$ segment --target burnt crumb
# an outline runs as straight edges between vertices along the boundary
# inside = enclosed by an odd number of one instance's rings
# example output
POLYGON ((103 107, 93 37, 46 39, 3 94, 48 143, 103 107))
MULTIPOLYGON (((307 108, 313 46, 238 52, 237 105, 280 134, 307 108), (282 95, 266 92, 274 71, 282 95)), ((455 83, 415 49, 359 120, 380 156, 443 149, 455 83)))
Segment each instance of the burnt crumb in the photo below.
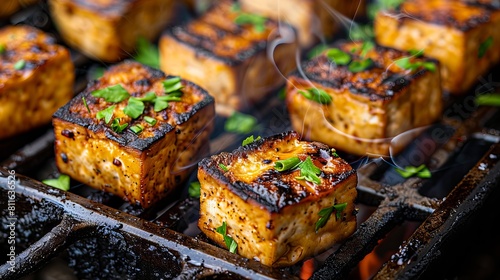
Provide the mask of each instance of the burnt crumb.
POLYGON ((114 160, 113 158, 113 164, 116 166, 121 166, 122 165, 121 161, 115 158, 114 160))
POLYGON ((138 86, 150 86, 151 84, 149 80, 147 79, 142 79, 135 81, 135 84, 138 86))
POLYGON ((65 153, 61 153, 60 155, 62 160, 63 160, 64 163, 67 163, 68 162, 68 158, 66 154, 65 153))
POLYGON ((272 162, 272 160, 266 159, 262 161, 264 164, 268 164, 272 162))
POLYGON ((68 130, 64 129, 66 130, 62 130, 61 132, 61 136, 62 135, 68 138, 74 139, 74 133, 72 131, 68 130))

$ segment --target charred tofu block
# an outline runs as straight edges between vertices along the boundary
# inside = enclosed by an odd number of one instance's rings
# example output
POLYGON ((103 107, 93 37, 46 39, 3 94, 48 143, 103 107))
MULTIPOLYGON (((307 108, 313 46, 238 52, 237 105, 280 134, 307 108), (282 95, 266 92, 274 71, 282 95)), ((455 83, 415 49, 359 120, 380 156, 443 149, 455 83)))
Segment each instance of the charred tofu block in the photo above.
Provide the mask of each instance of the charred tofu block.
POLYGON ((118 0, 96 1, 74 0, 48 0, 50 11, 57 28, 65 42, 73 48, 93 59, 108 62, 116 62, 127 57, 134 52, 138 39, 142 37, 150 41, 155 40, 170 21, 172 12, 173 1, 169 0, 118 0))
POLYGON ((301 67, 303 74, 298 71, 289 76, 286 91, 286 103, 293 128, 298 131, 308 139, 325 143, 340 150, 353 154, 378 156, 399 153, 404 146, 404 140, 408 140, 412 136, 399 137, 395 142, 395 137, 414 128, 431 124, 440 117, 443 105, 438 62, 421 56, 375 45, 371 42, 339 42, 333 47, 328 49, 320 55, 303 63, 301 67))
POLYGON ((204 234, 218 244, 244 257, 257 260, 265 265, 278 267, 291 265, 322 252, 351 235, 357 228, 355 204, 357 179, 355 170, 324 143, 301 141, 297 132, 291 131, 269 137, 241 147, 230 153, 224 152, 204 159, 199 163, 198 176, 201 186, 199 227, 204 234))
POLYGON ((228 116, 235 110, 244 110, 261 101, 273 90, 285 84, 285 80, 282 75, 290 73, 296 66, 293 59, 296 49, 296 43, 282 44, 277 44, 273 51, 273 57, 269 58, 266 50, 268 42, 272 42, 279 31, 282 37, 294 32, 292 27, 285 25, 279 27, 278 23, 258 15, 245 13, 239 10, 239 6, 232 1, 218 1, 209 10, 198 18, 181 26, 177 26, 168 30, 162 35, 159 43, 160 55, 160 66, 163 71, 170 74, 184 77, 198 84, 209 92, 216 99, 216 110, 218 114, 228 116))
POLYGON ((380 12, 376 16, 374 25, 376 40, 382 45, 404 50, 423 50, 425 55, 439 60, 441 64, 441 72, 443 88, 451 94, 464 94, 477 82, 479 77, 487 72, 491 67, 500 61, 500 7, 492 1, 463 1, 441 0, 412 0, 404 2, 397 10, 380 12))
POLYGON ((8 26, 0 29, 0 128, 0 139, 7 138, 43 125, 50 125, 53 112, 73 98, 74 66, 68 50, 64 47, 57 44, 54 38, 40 30, 27 26, 17 25, 19 26, 8 26))
POLYGON ((297 30, 301 48, 310 48, 314 43, 319 42, 320 36, 331 38, 334 34, 341 26, 341 21, 338 17, 346 17, 351 20, 363 15, 365 8, 365 0, 346 1, 340 0, 313 1, 307 0, 293 0, 284 2, 279 0, 240 0, 243 10, 264 15, 279 21, 287 22, 294 26, 297 30))
POLYGON ((9 17, 18 11, 25 7, 35 4, 36 3, 40 1, 38 0, 2 0, 0 4, 0 18, 5 18, 9 17))
POLYGON ((208 139, 213 127, 213 120, 215 113, 213 98, 197 85, 177 77, 167 76, 162 72, 132 61, 126 61, 109 68, 100 79, 89 84, 87 88, 54 114, 53 122, 56 141, 55 145, 56 163, 60 172, 94 188, 112 193, 124 199, 147 208, 181 185, 196 166, 199 159, 208 152, 208 139))

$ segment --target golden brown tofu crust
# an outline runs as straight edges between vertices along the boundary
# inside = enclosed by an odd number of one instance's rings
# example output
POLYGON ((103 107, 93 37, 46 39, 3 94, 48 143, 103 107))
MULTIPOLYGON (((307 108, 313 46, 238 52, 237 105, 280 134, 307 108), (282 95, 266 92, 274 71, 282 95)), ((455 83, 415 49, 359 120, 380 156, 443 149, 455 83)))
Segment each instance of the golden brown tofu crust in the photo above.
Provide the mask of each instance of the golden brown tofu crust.
MULTIPOLYGON (((274 51, 274 61, 270 60, 266 51, 270 40, 275 38, 279 24, 272 20, 266 19, 262 30, 258 30, 251 24, 236 25, 235 20, 241 12, 233 9, 234 1, 217 1, 209 10, 198 18, 184 25, 178 26, 168 30, 163 34, 159 44, 160 54, 160 66, 164 72, 185 77, 205 88, 216 100, 217 113, 223 115, 229 115, 235 110, 244 110, 261 101, 268 94, 286 82, 282 77, 295 68, 295 62, 289 58, 295 53, 296 47, 294 43, 278 45, 274 51)), ((291 26, 285 25, 288 31, 292 31, 291 26)))
POLYGON ((173 8, 173 1, 169 0, 103 0, 95 1, 73 0, 48 0, 50 11, 57 28, 66 43, 93 59, 108 62, 117 62, 130 56, 135 50, 138 38, 142 37, 150 41, 155 40, 170 21, 173 8))
POLYGON ((237 253, 248 258, 254 258, 268 266, 287 266, 323 251, 352 234, 356 228, 355 206, 357 177, 355 172, 347 162, 340 158, 327 146, 321 143, 301 141, 297 132, 288 132, 260 140, 229 153, 223 153, 204 159, 199 163, 198 176, 201 186, 199 227, 210 239, 225 247, 222 235, 214 230, 224 222, 227 222, 228 233, 238 244, 237 253), (301 175, 299 170, 280 172, 274 169, 276 161, 290 158, 295 156, 302 160, 310 156, 315 166, 321 169, 321 181, 319 185, 296 178, 301 175), (316 231, 315 225, 319 217, 318 213, 321 209, 340 203, 347 204, 339 220, 332 217, 326 225, 316 231), (227 167, 227 172, 221 168, 220 163, 227 167))
POLYGON ((153 92, 158 96, 164 95, 163 81, 173 76, 166 76, 163 72, 132 61, 126 61, 109 68, 101 78, 90 83, 85 90, 54 114, 56 163, 60 171, 92 187, 113 193, 133 203, 137 203, 146 208, 163 198, 183 182, 196 165, 196 158, 207 152, 208 138, 213 128, 214 100, 202 89, 191 82, 181 79, 182 95, 180 101, 170 102, 166 109, 155 112, 152 103, 146 102, 144 112, 135 120, 122 111, 128 103, 128 99, 115 103, 107 102, 104 98, 92 96, 93 91, 120 84, 133 97, 144 97, 146 93, 153 92), (123 132, 115 132, 112 128, 112 121, 105 123, 104 119, 96 120, 97 112, 115 105, 112 119, 117 119, 121 125, 129 124, 123 132), (144 129, 139 133, 134 133, 130 128, 138 124, 144 129), (148 117, 153 118, 155 123, 147 122, 148 117))
POLYGON ((286 103, 294 129, 301 132, 306 139, 322 142, 341 150, 358 155, 389 156, 390 148, 392 153, 398 153, 404 145, 391 145, 392 138, 399 134, 414 128, 430 124, 439 118, 442 110, 442 97, 440 85, 439 65, 435 60, 413 56, 408 53, 380 46, 376 46, 365 53, 363 58, 360 57, 362 50, 360 42, 339 42, 335 46, 351 55, 353 60, 370 59, 374 61, 371 67, 356 73, 351 72, 347 65, 336 65, 324 53, 302 64, 303 77, 300 72, 295 72, 288 77, 286 103), (300 92, 312 88, 323 89, 332 99, 331 103, 323 104, 307 99, 300 92), (395 62, 403 58, 408 58, 411 63, 433 63, 437 70, 432 71, 422 67, 413 70, 400 68, 395 62))
POLYGON ((491 67, 500 61, 500 31, 498 27, 500 23, 500 7, 489 1, 419 0, 405 1, 396 11, 384 11, 377 14, 374 24, 375 33, 377 42, 382 45, 403 50, 417 49, 423 50, 426 56, 439 60, 441 64, 441 73, 444 89, 452 94, 464 94, 478 81, 478 77, 485 74, 491 67), (486 49, 484 44, 490 44, 486 49), (484 48, 484 54, 480 48, 484 48))
POLYGON ((6 138, 39 126, 50 124, 52 114, 60 107, 70 100, 73 95, 74 73, 74 67, 68 50, 63 46, 56 44, 55 39, 42 31, 30 26, 17 25, 19 26, 8 26, 0 29, 0 46, 2 50, 0 54, 0 125, 2 129, 0 133, 0 138, 6 138))

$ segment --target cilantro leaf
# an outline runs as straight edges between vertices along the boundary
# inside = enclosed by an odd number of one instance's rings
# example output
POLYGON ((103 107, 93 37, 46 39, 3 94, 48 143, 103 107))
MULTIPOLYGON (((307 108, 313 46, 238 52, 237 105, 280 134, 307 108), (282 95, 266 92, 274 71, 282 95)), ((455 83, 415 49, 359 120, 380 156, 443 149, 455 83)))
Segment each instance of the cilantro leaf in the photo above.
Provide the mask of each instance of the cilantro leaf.
POLYGON ((320 44, 314 47, 309 51, 307 55, 308 59, 311 59, 320 55, 326 50, 328 49, 328 45, 326 44, 320 44))
POLYGON ((70 178, 68 175, 64 174, 59 174, 61 175, 57 178, 53 179, 46 179, 41 182, 45 184, 59 189, 60 189, 64 191, 68 191, 70 188, 70 178))
POLYGON ((253 25, 253 26, 255 30, 256 31, 260 33, 265 31, 265 24, 267 20, 267 18, 257 14, 244 13, 240 13, 234 20, 234 22, 238 25, 248 25, 246 24, 253 25))
POLYGON ((374 64, 373 60, 370 58, 368 58, 366 59, 354 61, 348 65, 348 70, 354 73, 360 72, 366 70, 374 64))
POLYGON ((134 97, 130 97, 132 98, 129 98, 127 106, 123 109, 123 112, 127 115, 133 119, 135 119, 139 117, 143 112, 145 108, 145 106, 143 102, 134 97))
POLYGON ((315 230, 317 233, 319 229, 325 226, 331 215, 335 210, 335 214, 336 220, 340 220, 342 217, 342 213, 345 209, 347 206, 347 202, 343 202, 345 203, 338 204, 334 204, 333 206, 322 209, 317 213, 320 217, 316 223, 315 226, 315 230))
POLYGON ((155 112, 159 112, 167 108, 168 108, 168 102, 160 99, 157 99, 154 104, 154 110, 155 112))
POLYGON ((327 50, 325 54, 329 59, 330 60, 338 65, 347 65, 351 60, 351 56, 347 53, 337 48, 332 48, 328 50, 327 50))
POLYGON ((317 184, 321 184, 321 179, 317 176, 321 174, 321 169, 314 165, 310 156, 309 156, 299 165, 300 171, 300 176, 295 178, 300 180, 304 180, 317 184))
POLYGON ((421 178, 430 178, 431 176, 430 170, 427 168, 425 164, 421 165, 417 167, 413 166, 408 166, 403 169, 396 168, 395 170, 404 178, 408 178, 413 176, 417 176, 421 178))
POLYGON ((96 115, 97 120, 100 120, 104 118, 105 123, 108 124, 110 121, 113 115, 116 105, 112 105, 98 112, 96 115))
POLYGON ((224 129, 228 132, 232 132, 236 133, 243 134, 249 133, 253 131, 257 128, 257 120, 255 117, 235 111, 225 122, 224 129))
POLYGON ((245 146, 249 144, 253 143, 253 142, 261 139, 261 138, 259 135, 258 137, 254 139, 254 136, 252 135, 243 140, 242 145, 243 146, 245 146))
POLYGON ((165 93, 171 93, 179 90, 183 87, 180 77, 175 77, 164 80, 163 83, 162 81, 164 87, 165 93))
POLYGON ((305 91, 301 90, 298 92, 306 98, 321 104, 330 104, 332 100, 332 98, 327 92, 322 89, 314 88, 310 88, 306 90, 305 91))
POLYGON ((197 182, 193 182, 189 185, 188 192, 189 196, 192 197, 199 198, 200 196, 200 191, 201 185, 200 187, 200 182, 196 181, 197 182))
POLYGON ((120 120, 119 118, 115 118, 112 123, 111 126, 112 130, 117 133, 121 133, 128 125, 128 123, 120 124, 120 120))
POLYGON ((137 61, 148 66, 158 69, 160 68, 160 58, 159 54, 158 47, 153 44, 143 37, 139 37, 137 41, 136 52, 133 58, 137 61))
POLYGON ((231 253, 235 253, 237 249, 237 243, 231 237, 227 235, 227 226, 226 222, 222 222, 224 223, 220 226, 216 228, 216 232, 222 235, 226 246, 229 250, 231 253))
POLYGON ((117 103, 122 101, 128 98, 131 95, 119 84, 111 86, 105 88, 96 90, 91 93, 94 97, 97 97, 104 98, 106 102, 117 103))
POLYGON ((483 57, 493 44, 493 37, 491 36, 489 36, 486 40, 481 43, 478 50, 478 57, 481 58, 483 57))

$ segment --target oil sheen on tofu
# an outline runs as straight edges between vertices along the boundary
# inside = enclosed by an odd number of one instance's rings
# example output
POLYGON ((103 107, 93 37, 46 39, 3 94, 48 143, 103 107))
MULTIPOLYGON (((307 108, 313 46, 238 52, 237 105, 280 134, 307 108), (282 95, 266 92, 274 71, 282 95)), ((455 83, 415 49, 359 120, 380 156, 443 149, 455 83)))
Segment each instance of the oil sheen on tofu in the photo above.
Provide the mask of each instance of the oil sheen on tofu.
MULTIPOLYGON (((177 77, 167 76, 162 72, 132 61, 126 61, 109 68, 100 79, 90 83, 87 88, 54 114, 53 122, 56 140, 55 145, 56 163, 61 173, 67 174, 74 179, 97 189, 109 192, 131 202, 146 208, 163 198, 183 183, 195 167, 200 157, 208 153, 208 138, 213 128, 213 119, 215 112, 213 98, 197 85, 177 77), (175 101, 169 101, 167 106, 156 108, 161 98, 169 98, 164 82, 177 79, 183 87, 175 92, 181 96, 175 101), (94 96, 97 89, 111 92, 110 88, 122 87, 131 97, 113 103, 100 96, 94 96), (142 114, 132 117, 126 113, 132 98, 137 102, 138 98, 149 99, 142 102, 144 108, 142 114), (102 116, 103 111, 109 110, 109 120, 102 116)), ((117 96, 114 92, 111 97, 117 96)))
POLYGON ((485 74, 500 61, 500 7, 497 1, 489 1, 419 0, 405 1, 397 10, 380 12, 376 16, 374 23, 376 40, 382 45, 403 50, 423 50, 426 56, 439 60, 441 64, 442 87, 452 94, 463 94, 470 90, 479 80, 480 76, 485 74))
MULTIPOLYGON (((289 75, 286 90, 286 102, 293 128, 301 133, 306 139, 323 142, 337 149, 356 155, 383 156, 398 153, 407 142, 395 137, 416 128, 431 124, 440 117, 442 110, 442 91, 440 85, 439 65, 436 61, 417 55, 375 45, 371 45, 361 42, 339 42, 318 56, 303 63, 300 70, 289 75), (307 93, 314 90, 323 91, 329 101, 320 102, 307 97, 307 93), (342 61, 335 62, 330 53, 340 53, 345 58, 350 58, 349 63, 340 65, 342 61), (358 67, 364 63, 364 67, 358 67)), ((401 139, 411 139, 410 135, 401 139)))
POLYGON ((236 252, 243 257, 257 260, 266 265, 278 267, 291 265, 322 252, 351 235, 356 229, 356 212, 355 208, 357 177, 355 170, 327 146, 321 143, 301 141, 297 132, 289 131, 282 134, 259 140, 229 153, 224 152, 202 160, 199 165, 198 176, 201 187, 199 228, 211 239, 225 247, 224 237, 216 230, 225 222, 227 226, 227 233, 237 244, 236 252), (302 161, 306 161, 308 157, 316 167, 320 169, 319 182, 315 183, 298 178, 301 174, 300 168, 281 172, 274 168, 277 161, 289 159, 297 156, 302 161), (331 215, 323 227, 317 227, 320 210, 344 203, 346 208, 331 215))
POLYGON ((183 25, 169 29, 162 35, 159 43, 160 59, 160 67, 164 72, 184 77, 198 84, 209 92, 216 99, 216 110, 218 114, 226 116, 230 115, 236 110, 245 110, 264 100, 266 96, 279 87, 285 84, 284 76, 296 67, 293 57, 297 47, 294 42, 279 44, 273 50, 273 58, 269 58, 267 48, 281 31, 281 36, 293 35, 293 28, 285 24, 280 25, 275 21, 241 11, 234 1, 223 1, 215 1, 212 7, 199 17, 183 25), (259 22, 254 24, 237 20, 250 18, 259 22))
POLYGON ((54 38, 40 30, 30 26, 18 25, 16 26, 7 26, 0 29, 0 128, 0 139, 8 138, 44 125, 50 125, 53 113, 73 97, 74 67, 69 51, 64 47, 57 44, 54 38))

